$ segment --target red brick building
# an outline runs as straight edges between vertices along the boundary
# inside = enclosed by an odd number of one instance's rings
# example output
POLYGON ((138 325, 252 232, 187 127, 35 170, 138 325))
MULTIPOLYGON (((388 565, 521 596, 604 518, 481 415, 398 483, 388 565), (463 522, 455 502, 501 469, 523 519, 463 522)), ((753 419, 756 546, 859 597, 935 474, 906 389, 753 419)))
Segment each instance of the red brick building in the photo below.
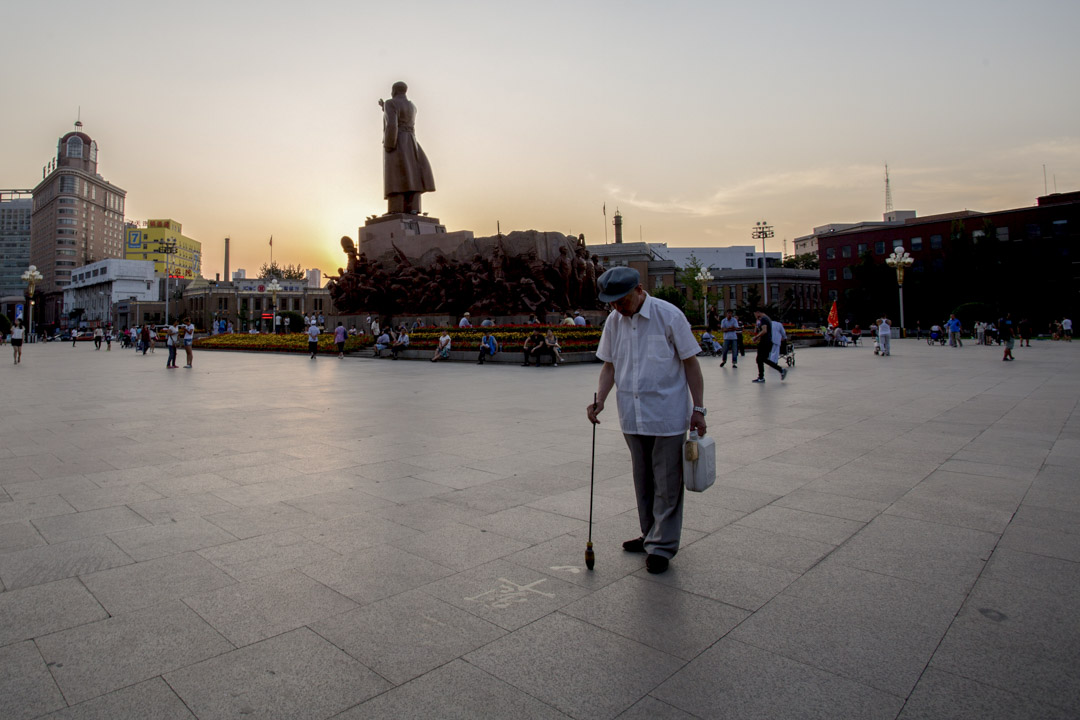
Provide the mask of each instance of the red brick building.
POLYGON ((895 248, 904 248, 916 261, 904 276, 905 320, 910 329, 919 321, 924 329, 941 320, 961 304, 978 303, 978 311, 993 319, 1008 311, 1016 317, 1027 316, 1040 330, 1052 317, 1073 316, 1080 302, 1080 191, 1039 197, 1035 206, 992 212, 963 211, 920 218, 908 218, 902 223, 866 224, 817 235, 823 303, 828 307, 836 299, 841 321, 863 324, 885 312, 898 324, 900 313, 895 271, 884 262, 895 248))

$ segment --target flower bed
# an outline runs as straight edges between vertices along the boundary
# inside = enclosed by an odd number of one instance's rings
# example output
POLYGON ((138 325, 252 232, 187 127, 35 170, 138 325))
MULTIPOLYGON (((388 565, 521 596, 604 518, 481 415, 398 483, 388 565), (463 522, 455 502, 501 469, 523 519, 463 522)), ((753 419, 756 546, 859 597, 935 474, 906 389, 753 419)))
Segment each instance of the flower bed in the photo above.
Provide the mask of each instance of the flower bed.
MULTIPOLYGON (((306 333, 292 333, 290 334, 223 334, 196 339, 193 346, 198 349, 210 349, 240 350, 258 352, 308 352, 308 337, 306 333)), ((345 353, 355 352, 373 344, 370 336, 355 336, 346 338, 345 353)), ((319 336, 318 353, 336 353, 337 349, 333 334, 324 333, 319 336)))
POLYGON ((508 352, 522 351, 524 342, 535 329, 545 334, 548 329, 552 330, 564 352, 576 352, 595 351, 601 334, 601 329, 594 326, 528 325, 503 325, 489 328, 419 328, 409 333, 411 349, 435 349, 444 330, 450 333, 452 349, 470 349, 478 346, 485 329, 490 331, 500 345, 501 351, 508 352))

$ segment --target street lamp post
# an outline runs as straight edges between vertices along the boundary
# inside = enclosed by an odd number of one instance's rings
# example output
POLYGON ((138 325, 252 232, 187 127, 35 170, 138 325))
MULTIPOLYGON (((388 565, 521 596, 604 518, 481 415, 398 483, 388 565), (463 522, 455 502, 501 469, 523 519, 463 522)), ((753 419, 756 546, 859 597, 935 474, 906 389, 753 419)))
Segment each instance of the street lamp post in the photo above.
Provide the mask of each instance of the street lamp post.
POLYGON ((170 256, 177 253, 177 244, 175 238, 160 241, 159 251, 166 255, 166 277, 165 300, 165 323, 169 325, 169 285, 171 272, 170 271, 170 256))
POLYGON ((276 299, 277 293, 283 289, 275 276, 271 281, 266 288, 272 292, 272 332, 276 333, 278 332, 276 299))
POLYGON ((708 272, 706 268, 701 268, 695 279, 702 284, 703 302, 703 324, 708 325, 707 308, 708 281, 712 280, 712 275, 708 272))
POLYGON ((34 338, 33 327, 33 315, 34 295, 37 283, 43 279, 43 275, 38 271, 35 265, 30 265, 26 271, 21 276, 22 280, 27 283, 29 300, 28 303, 28 321, 27 334, 28 338, 34 338))
POLYGON ((756 223, 752 231, 752 239, 761 239, 762 243, 762 259, 763 281, 763 306, 767 306, 770 300, 767 279, 767 260, 765 246, 765 240, 774 237, 773 226, 769 225, 764 220, 756 223))
POLYGON ((891 267, 895 268, 897 275, 897 279, 899 291, 900 318, 901 336, 904 336, 905 330, 903 292, 903 283, 904 271, 913 264, 914 260, 907 251, 900 247, 894 249, 891 255, 886 258, 886 263, 891 267))

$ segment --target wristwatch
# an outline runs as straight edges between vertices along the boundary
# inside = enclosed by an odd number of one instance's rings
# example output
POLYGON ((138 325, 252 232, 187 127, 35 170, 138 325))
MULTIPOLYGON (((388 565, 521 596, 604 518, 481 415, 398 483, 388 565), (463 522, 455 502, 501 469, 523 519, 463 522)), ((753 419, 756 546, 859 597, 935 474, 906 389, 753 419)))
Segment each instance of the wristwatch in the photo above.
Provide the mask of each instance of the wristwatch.
POLYGON ((694 412, 699 412, 704 416, 708 415, 707 414, 707 409, 704 407, 698 406, 694 406, 693 409, 694 412))

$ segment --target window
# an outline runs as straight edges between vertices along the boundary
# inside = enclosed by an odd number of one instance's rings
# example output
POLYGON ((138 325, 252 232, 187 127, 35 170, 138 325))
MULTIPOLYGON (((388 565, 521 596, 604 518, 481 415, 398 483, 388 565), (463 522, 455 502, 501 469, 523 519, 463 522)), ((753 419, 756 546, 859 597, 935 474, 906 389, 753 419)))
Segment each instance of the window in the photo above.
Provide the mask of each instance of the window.
POLYGON ((877 241, 875 244, 875 254, 880 255, 885 255, 885 241, 877 241))
POLYGON ((849 266, 844 266, 842 275, 843 279, 848 280, 852 279, 853 275, 852 274, 852 268, 849 266))
POLYGON ((835 281, 837 277, 835 269, 827 269, 827 279, 831 281, 835 281))
POLYGON ((1031 223, 1026 226, 1027 239, 1036 240, 1041 238, 1041 228, 1039 224, 1035 223, 1031 223))
POLYGON ((752 258, 747 258, 745 261, 745 266, 748 268, 754 268, 755 266, 755 262, 752 258))
POLYGON ((1067 226, 1068 220, 1063 219, 1053 221, 1052 226, 1053 237, 1064 237, 1067 233, 1067 226))
POLYGON ((903 239, 894 239, 892 242, 893 249, 899 249, 903 250, 903 239))
POLYGON ((942 247, 942 235, 930 235, 930 248, 933 250, 940 250, 942 247))
POLYGON ((1009 231, 1008 227, 1000 227, 996 229, 997 240, 1004 242, 1009 241, 1009 231))
POLYGON ((868 245, 865 243, 861 243, 857 245, 857 255, 861 257, 863 255, 867 254, 868 250, 868 245))
POLYGON ((106 275, 108 270, 107 265, 106 267, 102 267, 100 273, 102 275, 106 275))
POLYGON ((58 202, 62 205, 71 204, 75 204, 76 200, 73 198, 60 198, 58 202))
POLYGON ((68 158, 76 158, 81 159, 83 156, 83 141, 77 136, 73 136, 66 142, 67 154, 68 158))
MULTIPOLYGON (((60 180, 59 192, 64 193, 77 193, 77 182, 75 176, 66 175, 61 177, 60 180)), ((74 202, 73 198, 68 201, 74 202)))
POLYGON ((976 230, 972 232, 972 239, 973 243, 977 243, 981 239, 985 237, 985 232, 982 230, 976 230))
POLYGON ((729 299, 735 302, 736 298, 736 286, 732 284, 729 288, 729 299))
POLYGON ((834 289, 829 291, 828 296, 830 302, 838 300, 838 291, 834 289))
POLYGON ((836 258, 836 253, 835 248, 831 247, 826 249, 826 259, 832 260, 836 258))
POLYGON ((852 258, 852 250, 851 246, 843 246, 841 249, 841 256, 844 258, 852 258))
POLYGON ((922 237, 915 237, 910 239, 911 251, 914 252, 923 250, 922 243, 922 237))

